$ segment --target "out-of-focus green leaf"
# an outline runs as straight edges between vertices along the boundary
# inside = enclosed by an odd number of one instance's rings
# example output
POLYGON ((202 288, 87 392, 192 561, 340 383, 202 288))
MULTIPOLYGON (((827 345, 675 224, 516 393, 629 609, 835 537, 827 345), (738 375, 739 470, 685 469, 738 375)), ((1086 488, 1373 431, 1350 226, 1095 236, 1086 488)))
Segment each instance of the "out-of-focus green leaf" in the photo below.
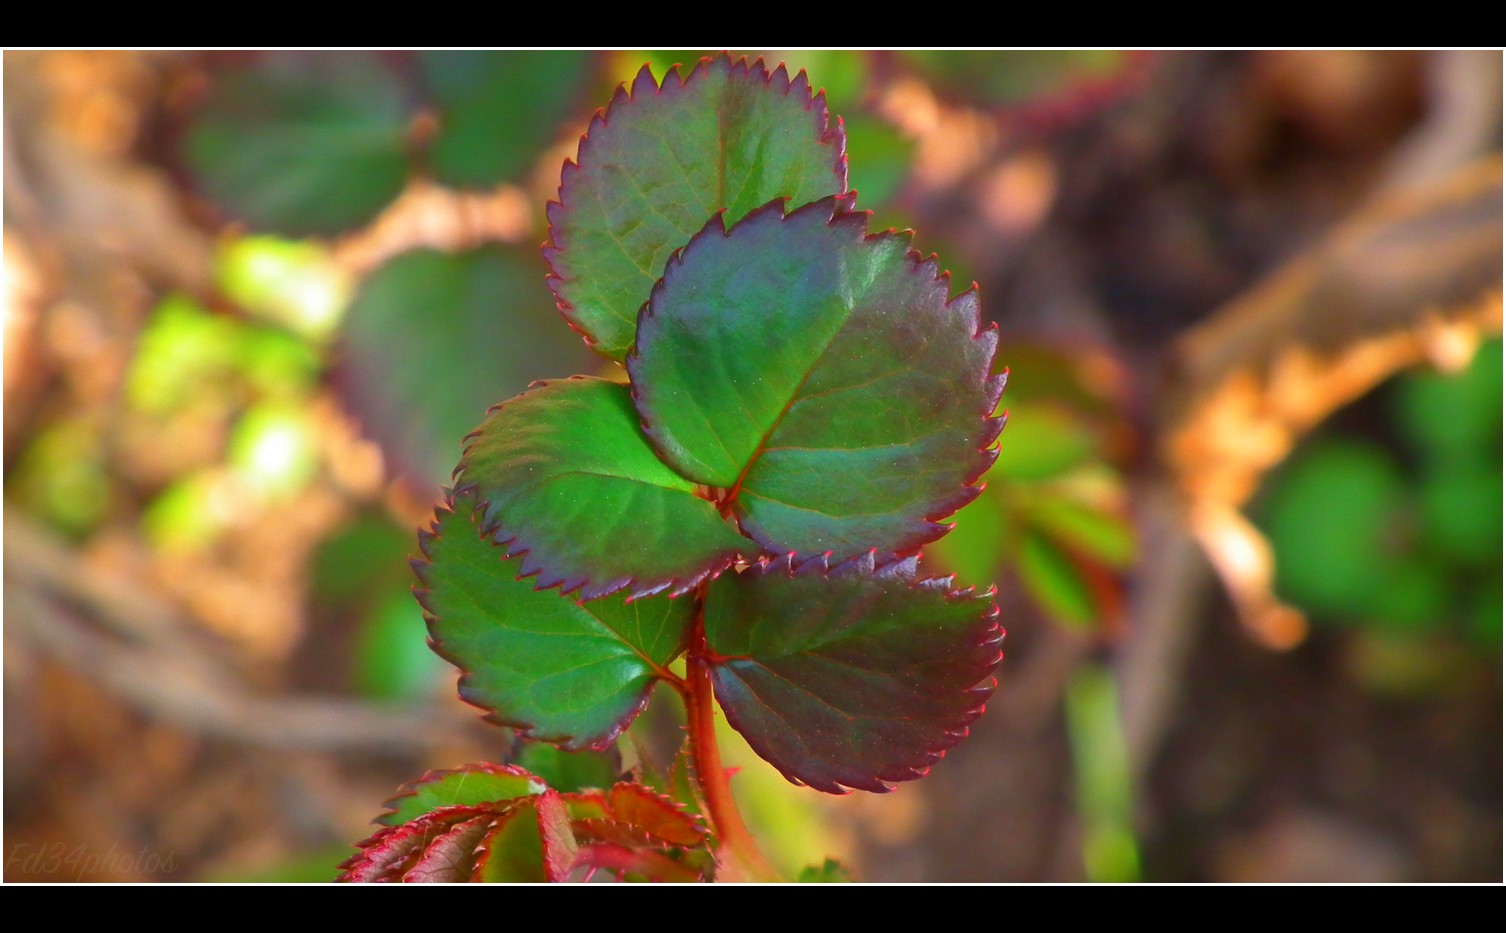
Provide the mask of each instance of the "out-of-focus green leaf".
POLYGON ((847 190, 842 131, 829 123, 824 100, 813 99, 807 81, 720 54, 685 71, 671 72, 659 86, 647 69, 591 123, 575 162, 564 165, 558 201, 548 205, 552 244, 544 250, 553 271, 551 284, 564 312, 596 351, 621 361, 633 344, 637 316, 672 252, 684 246, 721 209, 730 224, 775 198, 789 198, 793 207, 847 190))
POLYGON ((1017 569, 1022 582, 1032 598, 1054 618, 1069 625, 1091 626, 1100 617, 1100 609, 1090 581, 1081 568, 1065 550, 1038 531, 1026 531, 1020 543, 1017 562, 1017 569))
POLYGON ((1117 690, 1111 672, 1100 665, 1089 664, 1079 668, 1069 680, 1065 694, 1067 729, 1072 748, 1078 810, 1084 824, 1083 857, 1088 880, 1096 882, 1131 882, 1139 880, 1139 854, 1134 832, 1133 782, 1121 721, 1117 690))
POLYGON ((897 194, 909 173, 915 143, 893 126, 879 118, 859 113, 844 120, 849 162, 849 187, 857 193, 862 206, 870 209, 884 204, 897 194))
POLYGON ((1405 548, 1407 495, 1406 482, 1396 465, 1379 449, 1365 442, 1333 440, 1317 443, 1293 460, 1270 493, 1266 510, 1268 531, 1275 550, 1277 592, 1313 612, 1352 617, 1355 607, 1368 605, 1373 598, 1383 597, 1394 566, 1392 556, 1405 548))
POLYGON ((1497 573, 1493 578, 1488 578, 1475 589, 1468 608, 1467 625, 1468 634, 1476 644, 1498 653, 1502 651, 1503 621, 1502 577, 1497 573))
POLYGON ((988 468, 1001 422, 990 417, 1004 383, 990 374, 998 332, 981 328, 975 291, 948 300, 949 284, 932 261, 911 254, 909 237, 888 233, 868 235, 864 216, 845 212, 846 200, 831 197, 785 214, 780 202, 759 209, 727 231, 716 218, 670 264, 639 322, 637 347, 627 362, 638 410, 659 454, 683 476, 723 490, 744 531, 773 553, 829 554, 838 562, 875 548, 890 554, 916 548, 940 536, 945 528, 936 522, 977 495, 972 483, 988 468))
POLYGON ((1029 523, 1082 556, 1091 558, 1115 569, 1125 569, 1133 562, 1136 550, 1135 532, 1127 518, 1115 512, 1059 495, 1044 494, 1032 499, 1028 491, 1020 495, 1028 515, 1029 523))
POLYGON ((406 133, 412 110, 404 83, 373 53, 340 51, 313 53, 269 52, 215 72, 209 100, 192 116, 185 142, 188 163, 210 198, 259 229, 292 236, 336 234, 368 222, 401 192, 407 176, 406 133))
POLYGON ((1462 564, 1499 567, 1502 559, 1502 473, 1500 467, 1481 464, 1477 459, 1453 461, 1425 474, 1421 494, 1425 542, 1462 564))
MULTIPOLYGON (((405 585, 370 607, 363 615, 354 653, 356 684, 364 695, 380 699, 409 699, 421 697, 431 692, 444 667, 443 661, 428 648, 426 630, 421 611, 405 585)), ((389 571, 389 575, 402 579, 408 575, 389 571)))
POLYGON ((1018 531, 996 485, 991 483, 977 499, 965 506, 953 516, 954 529, 926 549, 926 555, 963 580, 980 585, 999 582, 1000 572, 1018 531))
POLYGON ((226 295, 248 311, 276 322, 298 333, 314 338, 326 337, 338 323, 349 299, 349 283, 332 262, 328 248, 314 241, 291 241, 269 236, 249 236, 230 239, 221 249, 216 262, 216 280, 226 295))
POLYGON ((6 492, 46 519, 54 527, 70 535, 83 536, 105 518, 112 500, 112 487, 104 462, 105 452, 99 427, 91 418, 79 417, 61 421, 48 427, 34 439, 20 455, 14 469, 6 478, 6 492))
POLYGON ((1028 481, 1044 480, 1058 477, 1094 454, 1098 445, 1097 439, 1081 418, 1064 408, 1046 403, 1011 404, 1006 435, 993 470, 995 478, 1028 481))
POLYGON ((1499 455, 1502 426, 1502 343, 1498 339, 1481 346, 1470 366, 1459 374, 1416 373, 1399 380, 1394 398, 1396 416, 1409 440, 1430 460, 1437 462, 1456 459, 1475 460, 1481 451, 1494 451, 1499 455))
POLYGON ((228 442, 227 461, 247 491, 264 498, 287 497, 305 486, 316 472, 318 461, 315 439, 305 411, 278 404, 262 404, 254 407, 237 421, 228 442))
POLYGON ((562 793, 573 793, 589 789, 604 790, 613 786, 622 773, 622 761, 615 746, 604 750, 565 751, 549 743, 520 740, 516 760, 518 765, 539 776, 549 787, 562 793))
POLYGON ((312 598, 321 605, 337 605, 357 601, 383 588, 384 582, 406 592, 412 581, 404 574, 393 575, 392 567, 401 565, 404 559, 416 549, 416 538, 410 530, 401 529, 383 515, 363 514, 320 544, 310 560, 310 590, 312 598))
POLYGON ((444 50, 421 52, 420 61, 426 83, 440 110, 440 130, 430 152, 430 163, 436 177, 446 184, 468 187, 489 187, 516 177, 531 166, 567 118, 575 112, 592 75, 592 52, 577 50, 444 50))
POLYGON ((822 864, 809 866, 801 870, 797 879, 797 883, 849 883, 853 881, 850 871, 843 865, 835 859, 828 858, 822 864))
POLYGON ((1067 92, 1084 82, 1112 77, 1124 71, 1130 64, 1130 53, 1112 50, 1071 49, 997 50, 911 50, 900 53, 906 62, 945 92, 985 105, 1010 106, 1024 104, 1067 92))
POLYGON ((423 249, 401 254, 375 271, 364 283, 343 322, 339 383, 351 407, 397 468, 417 481, 437 484, 449 478, 459 454, 462 438, 482 420, 488 407, 518 393, 536 379, 579 372, 591 359, 568 334, 542 281, 543 269, 535 253, 495 244, 457 255, 423 249))

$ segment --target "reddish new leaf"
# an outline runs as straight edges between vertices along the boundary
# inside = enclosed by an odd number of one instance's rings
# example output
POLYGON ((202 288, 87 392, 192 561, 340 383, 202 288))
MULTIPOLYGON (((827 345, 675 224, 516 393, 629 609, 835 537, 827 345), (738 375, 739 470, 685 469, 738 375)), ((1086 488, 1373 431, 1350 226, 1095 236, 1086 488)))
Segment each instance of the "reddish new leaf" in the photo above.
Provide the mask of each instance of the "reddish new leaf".
MULTIPOLYGON (((412 868, 420 863, 431 845, 447 836, 455 826, 480 818, 490 823, 496 810, 488 806, 454 806, 439 808, 400 825, 385 827, 358 845, 360 852, 341 865, 342 873, 337 880, 344 882, 401 882, 412 868)), ((449 837, 445 843, 448 854, 455 851, 456 837, 449 837)))
POLYGON ((981 329, 975 291, 948 300, 949 278, 910 249, 910 237, 893 231, 867 235, 865 214, 846 213, 850 200, 831 197, 786 214, 778 202, 756 211, 729 230, 716 217, 668 266, 639 322, 637 346, 627 363, 643 424, 665 461, 687 478, 721 490, 722 511, 735 515, 744 531, 773 553, 827 554, 839 562, 876 548, 885 554, 911 552, 946 532, 938 521, 977 495, 974 483, 998 455, 993 445, 1003 421, 993 417, 1004 379, 990 374, 998 332, 981 329))
POLYGON ((721 209, 733 220, 776 197, 788 197, 798 205, 847 190, 842 126, 831 127, 823 95, 813 94, 803 71, 792 79, 782 65, 770 72, 761 60, 752 63, 723 54, 702 60, 687 76, 672 68, 658 87, 646 65, 628 90, 620 86, 608 109, 598 112, 581 142, 576 161, 564 164, 558 198, 548 209, 552 241, 544 251, 553 271, 550 281, 563 313, 594 349, 619 361, 633 344, 637 314, 668 258, 721 209))
POLYGON ((891 783, 922 777, 945 750, 960 741, 993 689, 1002 636, 992 595, 951 590, 951 578, 917 580, 914 557, 876 569, 871 554, 828 571, 826 561, 818 557, 797 566, 787 557, 718 580, 709 591, 705 613, 705 629, 716 695, 729 720, 755 750, 792 781, 835 794, 850 788, 885 792, 891 783))
POLYGON ((402 877, 403 883, 459 883, 469 881, 475 869, 478 845, 485 836, 494 819, 490 813, 458 823, 428 844, 422 855, 402 877))

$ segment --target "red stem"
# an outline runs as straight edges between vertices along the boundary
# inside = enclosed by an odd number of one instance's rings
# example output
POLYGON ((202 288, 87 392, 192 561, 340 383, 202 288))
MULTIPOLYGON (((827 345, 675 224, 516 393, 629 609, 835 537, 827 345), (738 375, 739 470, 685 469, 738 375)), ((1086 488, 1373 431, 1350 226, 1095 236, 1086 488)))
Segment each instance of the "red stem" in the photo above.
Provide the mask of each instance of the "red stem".
MULTIPOLYGON (((742 819, 733 796, 727 771, 721 760, 715 732, 715 706, 712 689, 711 662, 705 636, 703 607, 694 620, 689 651, 687 655, 687 690, 683 692, 688 712, 688 732, 696 780, 702 793, 718 844, 718 878, 727 881, 778 881, 783 880, 765 858, 742 819)), ((704 608, 704 583, 698 595, 704 608)))

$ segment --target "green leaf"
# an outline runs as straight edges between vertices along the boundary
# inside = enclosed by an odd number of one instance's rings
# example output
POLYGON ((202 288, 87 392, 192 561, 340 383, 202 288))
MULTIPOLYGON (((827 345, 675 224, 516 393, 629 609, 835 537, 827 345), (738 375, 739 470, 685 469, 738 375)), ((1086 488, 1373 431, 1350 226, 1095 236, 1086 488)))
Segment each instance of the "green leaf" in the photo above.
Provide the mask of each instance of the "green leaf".
POLYGON ((1283 470, 1268 498, 1266 527, 1275 552, 1277 592, 1307 609, 1332 616, 1352 617, 1374 599, 1385 599, 1385 587, 1378 584, 1390 578, 1395 555, 1406 550, 1407 513, 1411 505, 1405 476, 1384 451, 1364 441, 1319 441, 1293 459, 1283 470))
POLYGON ((591 359, 577 344, 563 339, 536 254, 509 246, 491 245, 455 255, 424 249, 402 253, 375 270, 362 285, 342 325, 338 386, 370 435, 380 442, 389 461, 415 480, 438 484, 449 477, 462 439, 496 400, 513 396, 539 377, 581 370, 591 359))
POLYGON ((668 589, 673 596, 724 570, 750 543, 721 518, 712 502, 697 496, 694 485, 661 462, 640 429, 627 386, 603 380, 579 377, 539 383, 536 388, 496 407, 468 443, 456 475, 456 494, 473 491, 483 511, 482 528, 512 556, 523 554, 522 576, 538 575, 538 588, 560 585, 564 594, 579 590, 581 599, 592 599, 625 588, 635 597, 668 589))
POLYGON ((606 749, 569 752, 549 743, 533 741, 520 741, 516 757, 517 764, 540 777, 551 788, 566 794, 588 789, 604 789, 612 786, 623 772, 621 758, 615 746, 606 749))
POLYGON ((518 579, 519 562, 503 560, 503 551, 484 540, 472 518, 471 499, 458 499, 456 512, 441 508, 431 531, 420 536, 426 560, 414 563, 423 587, 417 594, 429 617, 431 643, 436 651, 462 669, 461 698, 489 712, 491 721, 518 728, 528 737, 561 744, 569 750, 606 746, 640 712, 665 665, 683 649, 694 608, 693 600, 646 599, 625 603, 614 598, 579 603, 553 592, 536 590, 528 579, 518 579))
POLYGON ((1481 345, 1469 367, 1457 374, 1418 372, 1399 380, 1393 400, 1395 415, 1409 443, 1429 460, 1436 462, 1478 458, 1486 451, 1499 453, 1501 444, 1503 356, 1501 342, 1496 340, 1481 345))
POLYGON ((1034 530, 1029 530, 1022 539, 1018 557, 1018 571, 1026 589, 1034 600, 1054 618, 1070 626, 1090 626, 1101 614, 1091 581, 1082 566, 1064 549, 1049 538, 1034 530))
POLYGON ((995 475, 1021 481, 1048 480, 1059 476, 1093 456, 1098 446, 1097 439, 1082 418, 1063 406, 1038 403, 1013 404, 1009 417, 1010 443, 1001 449, 998 461, 994 466, 995 475))
POLYGON ((827 562, 819 556, 797 566, 788 556, 720 579, 710 589, 705 610, 705 632, 709 650, 717 660, 711 672, 716 695, 733 727, 789 780, 832 793, 845 793, 847 788, 885 792, 891 783, 917 778, 963 737, 991 691, 1002 637, 992 596, 952 591, 950 578, 917 580, 915 557, 876 570, 871 554, 828 571, 827 562))
POLYGON ((184 142, 189 166, 211 199, 255 227, 292 236, 336 234, 368 222, 401 192, 407 177, 406 134, 412 110, 407 89, 377 55, 362 52, 262 53, 242 64, 215 73, 209 99, 193 117, 184 142))
POLYGON ((530 883, 559 882, 568 879, 578 847, 571 831, 565 805, 558 793, 547 791, 536 797, 519 802, 497 819, 480 845, 472 881, 491 883, 530 883))
POLYGON ((422 52, 419 59, 424 79, 440 111, 440 130, 429 156, 434 175, 442 182, 456 186, 489 187, 514 178, 530 167, 577 106, 593 74, 591 52, 575 50, 529 51, 446 50, 422 52))
POLYGON ((729 223, 779 196, 798 205, 847 190, 844 140, 840 124, 831 127, 823 95, 812 95, 804 74, 791 79, 782 66, 770 73, 763 63, 720 55, 702 60, 687 76, 673 68, 658 87, 647 65, 639 73, 630 91, 620 86, 608 109, 598 113, 581 142, 576 161, 565 163, 557 201, 548 205, 552 243, 544 250, 553 272, 550 281, 564 314, 595 350, 612 359, 622 360, 633 343, 638 312, 673 251, 683 246, 717 212, 725 209, 729 223))
MULTIPOLYGON (((1099 561, 1114 569, 1125 569, 1133 562, 1136 551, 1135 531, 1128 519, 1112 510, 1059 495, 1043 495, 1032 498, 1027 491, 1018 496, 1027 511, 1030 524, 1083 556, 1099 561)), ((1018 438, 1011 437, 1012 444, 1018 438)))
POLYGON ((398 826, 439 808, 459 806, 477 807, 484 804, 537 794, 545 790, 545 782, 521 768, 482 762, 468 765, 458 769, 430 771, 421 778, 406 783, 399 788, 399 793, 384 804, 387 811, 376 822, 389 826, 398 826))
POLYGON ((727 491, 722 500, 747 533, 772 552, 829 553, 838 562, 875 548, 887 553, 916 549, 948 530, 933 520, 949 515, 978 494, 972 484, 990 465, 1002 419, 990 418, 1003 388, 1003 376, 989 376, 998 334, 992 326, 980 332, 976 292, 948 300, 948 278, 909 249, 909 236, 887 232, 867 236, 865 215, 845 212, 850 200, 829 198, 785 215, 779 201, 755 212, 728 231, 716 217, 668 267, 640 321, 637 349, 626 361, 645 428, 668 464, 695 481, 727 491))
POLYGON ((1036 49, 1003 51, 965 50, 911 50, 900 53, 904 59, 945 92, 986 105, 1013 106, 1093 91, 1113 85, 1129 76, 1136 53, 1112 50, 1078 49, 1036 49))
POLYGON ((797 879, 797 883, 851 883, 853 879, 849 870, 841 862, 828 857, 820 866, 809 866, 802 869, 797 879))

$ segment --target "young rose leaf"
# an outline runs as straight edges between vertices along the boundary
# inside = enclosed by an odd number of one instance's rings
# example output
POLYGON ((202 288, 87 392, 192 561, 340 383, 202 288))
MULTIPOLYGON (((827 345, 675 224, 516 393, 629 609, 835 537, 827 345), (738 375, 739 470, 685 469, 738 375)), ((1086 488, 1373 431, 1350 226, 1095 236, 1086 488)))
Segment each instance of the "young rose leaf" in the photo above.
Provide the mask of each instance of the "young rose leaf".
POLYGON ((433 174, 445 184, 467 187, 490 187, 519 175, 531 165, 574 109, 592 76, 591 52, 563 50, 549 51, 444 50, 420 53, 419 60, 426 85, 439 108, 440 128, 429 155, 433 174))
POLYGON ((752 63, 723 54, 702 60, 687 76, 672 68, 658 87, 646 65, 628 90, 620 87, 610 106, 596 115, 580 145, 576 161, 565 163, 557 201, 548 205, 552 243, 544 250, 554 274, 549 279, 563 313, 594 349, 619 361, 633 344, 637 314, 668 259, 720 209, 733 221, 777 196, 802 204, 847 190, 842 126, 831 127, 824 96, 814 95, 803 72, 792 79, 782 65, 771 73, 760 59, 752 63))
POLYGON ((478 848, 494 821, 494 816, 488 814, 459 822, 430 842, 420 858, 402 875, 403 883, 467 883, 475 872, 478 848))
POLYGON ((475 868, 470 881, 491 883, 533 883, 566 881, 573 868, 578 845, 571 831, 566 807, 560 795, 551 790, 519 802, 497 819, 480 844, 475 868))
POLYGON ((851 788, 883 792, 893 783, 917 778, 964 736, 994 687, 992 675, 1002 657, 998 646, 1003 636, 991 594, 952 591, 950 578, 917 580, 915 557, 876 569, 871 554, 830 570, 819 556, 797 566, 788 556, 718 580, 709 590, 704 621, 716 696, 731 723, 748 741, 751 747, 792 781, 835 794, 851 788))
POLYGON ((461 497, 454 510, 440 509, 431 531, 420 536, 425 559, 413 565, 423 585, 417 594, 427 613, 433 649, 462 669, 460 696, 488 712, 492 721, 519 729, 526 736, 575 749, 606 746, 641 711, 655 682, 683 648, 694 609, 693 600, 645 599, 625 603, 615 597, 580 603, 553 592, 535 590, 530 580, 517 578, 521 566, 483 538, 472 518, 472 499, 461 497))
POLYGON ((216 72, 208 101, 194 116, 185 141, 187 163, 208 195, 232 214, 261 229, 293 236, 336 234, 368 222, 402 190, 407 176, 406 135, 412 111, 407 88, 376 54, 362 52, 282 53, 265 53, 216 72))
POLYGON ((453 255, 423 248, 400 254, 375 270, 363 283, 341 325, 339 362, 336 383, 366 431, 380 443, 389 462, 427 489, 449 477, 460 441, 492 403, 519 393, 542 374, 580 371, 591 358, 578 344, 557 339, 558 321, 547 288, 541 283, 536 253, 494 244, 453 255))
POLYGON ((722 509, 735 515, 744 531, 772 552, 828 553, 838 562, 876 548, 886 553, 914 550, 946 532, 934 519, 945 517, 977 495, 972 484, 993 462, 1001 419, 992 418, 1004 378, 989 376, 998 336, 993 327, 981 331, 975 291, 948 300, 948 278, 909 249, 910 237, 892 232, 867 235, 865 215, 844 212, 851 200, 830 197, 785 215, 781 202, 771 203, 729 229, 715 217, 668 266, 641 316, 636 348, 626 361, 645 428, 667 462, 689 479, 724 490, 722 509))
POLYGON ((456 806, 474 806, 538 794, 547 788, 544 781, 521 768, 484 762, 467 765, 459 769, 431 771, 420 778, 406 783, 399 788, 399 793, 383 805, 389 811, 378 818, 377 822, 390 826, 402 825, 438 808, 456 806))
POLYGON ((523 555, 521 575, 536 575, 539 589, 557 585, 588 600, 626 588, 635 597, 666 590, 675 596, 724 569, 751 544, 720 516, 712 503, 696 495, 694 485, 661 462, 642 433, 627 386, 599 379, 575 378, 548 382, 496 407, 468 442, 456 475, 456 493, 472 493, 481 506, 481 526, 508 556, 523 555))
MULTIPOLYGON (((423 861, 427 851, 437 840, 445 840, 444 851, 453 856, 460 838, 448 834, 461 825, 481 820, 483 828, 492 823, 498 810, 485 806, 450 806, 425 813, 399 825, 384 827, 358 845, 359 852, 340 865, 342 873, 337 880, 344 882, 400 882, 406 880, 410 871, 423 861)), ((436 867, 432 861, 429 869, 436 867)))

